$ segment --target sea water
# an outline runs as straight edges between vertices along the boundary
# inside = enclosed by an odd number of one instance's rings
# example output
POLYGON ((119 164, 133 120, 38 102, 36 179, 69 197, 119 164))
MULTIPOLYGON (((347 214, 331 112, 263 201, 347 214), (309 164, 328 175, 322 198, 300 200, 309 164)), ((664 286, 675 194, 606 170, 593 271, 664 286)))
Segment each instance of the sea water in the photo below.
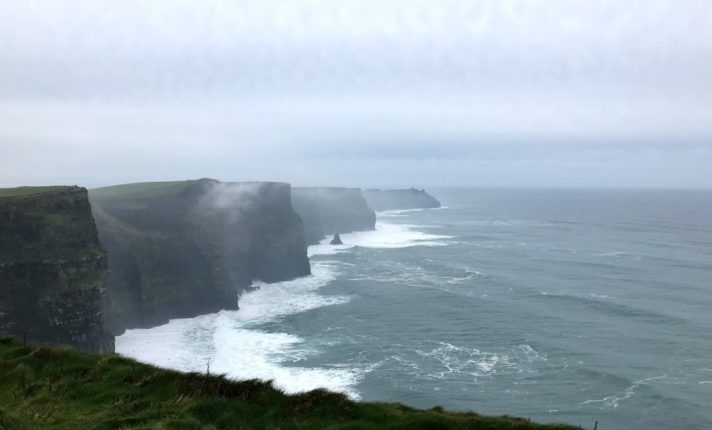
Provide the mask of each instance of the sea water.
POLYGON ((434 192, 446 207, 439 209, 379 213, 376 231, 341 234, 344 245, 332 246, 327 241, 309 248, 313 276, 287 282, 259 285, 259 290, 240 296, 240 309, 174 321, 152 329, 130 330, 116 339, 117 352, 146 362, 177 369, 225 374, 236 379, 267 378, 288 393, 323 387, 349 394, 353 399, 396 401, 419 407, 439 405, 452 409, 522 416, 545 422, 566 422, 590 428, 599 420, 599 429, 712 429, 712 192, 674 191, 577 191, 449 189, 434 192))

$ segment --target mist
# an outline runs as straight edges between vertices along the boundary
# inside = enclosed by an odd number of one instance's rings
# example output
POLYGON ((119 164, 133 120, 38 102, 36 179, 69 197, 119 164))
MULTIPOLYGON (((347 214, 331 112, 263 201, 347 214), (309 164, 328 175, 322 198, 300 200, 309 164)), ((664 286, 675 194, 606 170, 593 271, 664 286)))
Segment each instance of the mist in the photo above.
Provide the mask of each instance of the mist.
POLYGON ((224 181, 285 181, 296 185, 373 186, 506 186, 638 188, 712 188, 712 18, 712 8, 708 1, 423 1, 358 1, 324 2, 251 1, 113 2, 108 1, 0 2, 0 186, 52 184, 106 185, 127 182, 211 177, 224 181))
POLYGON ((230 209, 230 213, 238 216, 243 212, 249 210, 254 207, 255 203, 264 187, 264 183, 216 183, 211 185, 209 192, 199 201, 199 206, 203 206, 206 208, 215 210, 230 209))

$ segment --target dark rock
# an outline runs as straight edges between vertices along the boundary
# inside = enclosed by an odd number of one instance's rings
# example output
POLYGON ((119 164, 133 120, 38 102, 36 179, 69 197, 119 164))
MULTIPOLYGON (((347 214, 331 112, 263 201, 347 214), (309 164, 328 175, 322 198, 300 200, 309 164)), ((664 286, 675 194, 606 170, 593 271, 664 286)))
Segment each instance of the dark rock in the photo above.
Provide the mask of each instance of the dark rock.
POLYGON ((224 309, 238 309, 238 294, 248 289, 253 281, 277 282, 308 275, 310 271, 300 218, 292 209, 289 183, 222 183, 209 179, 188 181, 133 184, 90 190, 90 196, 101 241, 109 252, 109 287, 106 303, 107 324, 113 333, 119 334, 128 328, 149 327, 166 322, 172 318, 191 317, 224 309))
POLYGON ((302 219, 304 227, 304 236, 307 244, 315 244, 320 242, 325 236, 339 233, 374 230, 376 218, 374 211, 369 207, 359 188, 332 188, 328 187, 306 188, 295 187, 292 191, 292 203, 295 210, 302 219))
POLYGON ((111 352, 114 348, 114 339, 104 328, 102 313, 107 265, 106 254, 99 242, 87 195, 87 190, 79 187, 25 187, 0 190, 0 333, 9 334, 35 342, 67 345, 90 351, 111 352))
POLYGON ((399 210, 411 209, 434 208, 442 207, 440 202, 424 190, 412 189, 381 190, 379 189, 367 189, 363 191, 363 195, 371 208, 376 211, 399 210))
POLYGON ((343 245, 343 243, 338 233, 336 233, 333 238, 330 242, 331 245, 343 245))

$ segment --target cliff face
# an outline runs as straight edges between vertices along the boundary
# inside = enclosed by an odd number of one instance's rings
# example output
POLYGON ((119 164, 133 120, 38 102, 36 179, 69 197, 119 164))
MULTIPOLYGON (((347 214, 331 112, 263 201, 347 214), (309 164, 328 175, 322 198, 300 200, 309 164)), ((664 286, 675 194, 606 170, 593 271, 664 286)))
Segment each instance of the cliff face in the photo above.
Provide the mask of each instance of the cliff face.
MULTIPOLYGON (((276 282, 310 274, 310 265, 307 256, 302 221, 291 204, 291 186, 283 183, 260 183, 256 184, 226 184, 225 186, 233 192, 242 193, 247 189, 247 195, 253 196, 246 207, 238 202, 239 210, 245 217, 245 225, 249 226, 249 267, 252 280, 259 280, 267 282, 276 282)), ((232 236, 237 241, 242 240, 240 236, 232 236)))
POLYGON ((76 187, 21 188, 0 190, 0 333, 6 333, 37 342, 47 342, 72 346, 89 351, 108 352, 113 351, 113 337, 103 328, 102 311, 107 264, 106 255, 99 242, 87 195, 87 189, 76 187))
POLYGON ((357 231, 375 230, 375 212, 369 207, 359 188, 336 188, 320 187, 318 188, 293 188, 292 195, 292 203, 295 210, 302 219, 304 226, 304 236, 308 244, 316 244, 327 235, 357 231))
POLYGON ((310 274, 301 221, 290 205, 290 185, 281 183, 245 183, 227 184, 208 179, 192 181, 134 184, 91 190, 90 195, 101 240, 109 253, 109 270, 106 321, 112 332, 118 334, 127 328, 147 327, 163 323, 172 318, 190 317, 223 309, 238 309, 237 296, 255 280, 274 282, 310 274))
POLYGON ((364 197, 372 209, 377 211, 413 209, 430 208, 437 208, 441 206, 440 202, 424 190, 410 189, 387 190, 373 189, 367 189, 363 191, 364 197))

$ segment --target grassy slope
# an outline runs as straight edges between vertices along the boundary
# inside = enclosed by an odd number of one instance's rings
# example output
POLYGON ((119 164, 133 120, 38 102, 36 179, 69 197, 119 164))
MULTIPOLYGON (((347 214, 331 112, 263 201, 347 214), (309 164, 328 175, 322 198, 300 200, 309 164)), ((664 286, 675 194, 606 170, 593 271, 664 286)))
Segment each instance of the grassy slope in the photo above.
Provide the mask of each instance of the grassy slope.
POLYGON ((93 214, 97 223, 119 234, 119 237, 132 238, 138 238, 152 234, 151 232, 141 231, 118 219, 105 210, 102 206, 108 201, 112 207, 130 208, 137 209, 145 206, 147 201, 153 198, 175 195, 183 191, 191 184, 200 180, 186 180, 184 181, 150 182, 138 183, 133 183, 90 189, 89 193, 93 214))
POLYGON ((71 188, 67 186, 44 186, 40 187, 26 186, 11 188, 0 188, 0 197, 23 197, 38 194, 50 192, 59 191, 71 188))
POLYGON ((173 195, 179 193, 184 190, 187 186, 201 180, 187 180, 183 181, 151 182, 125 184, 91 189, 90 193, 93 197, 100 198, 146 198, 167 195, 173 195))
POLYGON ((440 408, 417 410, 399 404, 354 402, 342 395, 319 390, 299 395, 286 395, 276 390, 267 382, 252 381, 232 382, 222 377, 174 372, 146 365, 115 355, 94 355, 67 349, 23 345, 12 338, 0 338, 0 429, 111 429, 128 428, 161 429, 451 429, 526 429, 575 430, 579 427, 563 425, 541 425, 510 417, 487 417, 469 413, 444 412, 440 408))

